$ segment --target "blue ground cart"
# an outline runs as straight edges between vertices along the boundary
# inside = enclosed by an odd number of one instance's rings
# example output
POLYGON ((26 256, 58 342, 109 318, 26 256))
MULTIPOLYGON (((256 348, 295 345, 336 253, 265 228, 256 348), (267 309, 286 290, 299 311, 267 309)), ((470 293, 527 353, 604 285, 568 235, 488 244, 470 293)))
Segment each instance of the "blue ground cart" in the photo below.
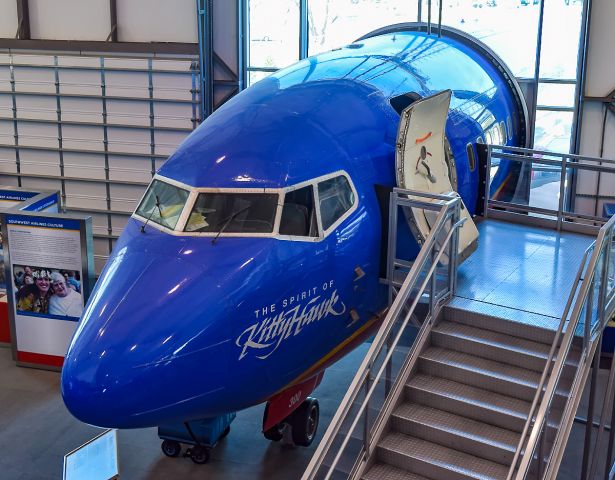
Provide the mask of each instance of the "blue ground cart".
POLYGON ((230 431, 230 425, 236 416, 236 413, 230 413, 222 416, 169 425, 158 426, 158 437, 163 440, 161 447, 164 454, 170 457, 177 457, 182 453, 182 444, 189 445, 189 447, 182 456, 191 458, 194 463, 201 464, 207 463, 210 457, 210 452, 222 438, 224 438, 230 431))

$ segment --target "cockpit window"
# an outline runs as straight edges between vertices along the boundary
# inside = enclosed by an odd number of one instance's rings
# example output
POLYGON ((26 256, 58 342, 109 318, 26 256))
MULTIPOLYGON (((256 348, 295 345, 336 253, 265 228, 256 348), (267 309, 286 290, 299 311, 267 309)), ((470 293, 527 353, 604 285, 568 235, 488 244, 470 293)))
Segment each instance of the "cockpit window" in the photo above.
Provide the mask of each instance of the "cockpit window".
POLYGON ((317 219, 314 204, 313 186, 310 185, 305 187, 285 193, 284 205, 279 230, 280 235, 287 235, 305 237, 318 237, 318 232, 317 219))
POLYGON ((151 184, 136 212, 138 215, 167 228, 174 229, 180 217, 189 195, 189 191, 155 179, 151 184))
POLYGON ((277 208, 278 198, 278 193, 231 193, 205 192, 199 194, 185 227, 185 232, 242 233, 269 233, 273 232, 277 208))
POLYGON ((320 206, 321 218, 324 231, 329 228, 353 206, 355 200, 353 191, 346 177, 342 175, 320 182, 318 186, 318 190, 320 206))

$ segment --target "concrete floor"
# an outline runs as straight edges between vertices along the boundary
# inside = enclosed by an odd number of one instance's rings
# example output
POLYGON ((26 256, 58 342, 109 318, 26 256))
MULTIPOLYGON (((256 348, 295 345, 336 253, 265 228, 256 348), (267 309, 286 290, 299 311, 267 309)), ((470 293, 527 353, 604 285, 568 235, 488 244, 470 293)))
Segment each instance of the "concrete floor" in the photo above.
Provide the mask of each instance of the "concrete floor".
MULTIPOLYGON (((198 466, 186 458, 170 459, 162 454, 155 429, 119 431, 119 445, 121 477, 127 479, 217 479, 232 480, 255 479, 299 479, 353 376, 367 348, 364 344, 329 370, 315 395, 321 402, 321 422, 317 439, 311 448, 300 448, 266 441, 260 434, 262 407, 256 407, 238 413, 230 435, 213 451, 210 463, 198 466)), ((81 423, 71 417, 65 408, 59 394, 59 373, 16 367, 11 359, 9 349, 0 348, 0 456, 0 479, 5 480, 54 480, 62 478, 62 463, 64 454, 95 436, 100 430, 81 423)), ((579 480, 585 426, 575 423, 558 477, 561 480, 579 480)), ((601 404, 607 372, 601 370, 597 401, 601 404)), ((578 412, 585 417, 588 403, 586 392, 578 412)))
MULTIPOLYGON (((121 477, 129 480, 148 479, 222 479, 226 480, 245 479, 296 479, 300 477, 312 455, 367 349, 366 345, 360 347, 327 371, 321 385, 315 393, 321 404, 321 416, 318 436, 310 448, 295 447, 265 440, 261 432, 263 405, 240 412, 232 425, 230 435, 213 451, 211 461, 205 465, 197 465, 187 458, 169 459, 162 454, 156 429, 125 430, 119 432, 119 444, 121 477)), ((0 453, 0 480, 54 480, 62 478, 63 455, 97 435, 100 430, 81 423, 70 416, 59 395, 59 373, 16 367, 11 359, 10 348, 0 348, 0 453)))

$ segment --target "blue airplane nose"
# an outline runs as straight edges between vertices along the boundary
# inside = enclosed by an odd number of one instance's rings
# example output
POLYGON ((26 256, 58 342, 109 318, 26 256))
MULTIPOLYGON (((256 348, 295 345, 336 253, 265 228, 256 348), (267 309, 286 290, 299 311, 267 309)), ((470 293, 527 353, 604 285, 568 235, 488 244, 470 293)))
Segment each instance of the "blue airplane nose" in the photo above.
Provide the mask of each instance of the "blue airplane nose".
POLYGON ((66 406, 73 415, 84 422, 103 427, 130 428, 158 425, 162 418, 166 422, 176 417, 178 421, 206 416, 225 387, 226 355, 230 334, 224 324, 218 325, 216 320, 222 318, 212 288, 216 280, 209 278, 203 270, 180 257, 127 253, 127 249, 114 255, 97 283, 69 349, 62 373, 62 393, 66 406), (202 288, 205 280, 210 289, 202 288))

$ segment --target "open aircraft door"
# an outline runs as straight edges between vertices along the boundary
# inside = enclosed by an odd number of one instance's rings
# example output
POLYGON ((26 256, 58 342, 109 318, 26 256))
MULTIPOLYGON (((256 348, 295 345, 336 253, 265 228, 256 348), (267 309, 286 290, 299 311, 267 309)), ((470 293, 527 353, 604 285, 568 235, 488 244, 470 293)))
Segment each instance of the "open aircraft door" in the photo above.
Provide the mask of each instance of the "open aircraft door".
MULTIPOLYGON (((402 112, 397 139, 396 161, 397 183, 400 188, 438 194, 455 191, 450 178, 456 178, 456 168, 451 155, 447 156, 445 148, 445 128, 451 97, 451 90, 446 90, 435 95, 414 102, 402 112)), ((412 231, 422 243, 428 236, 437 216, 436 212, 413 207, 411 212, 406 208, 406 216, 412 231)), ((478 231, 462 200, 461 217, 466 219, 459 236, 459 249, 460 261, 466 258, 477 248, 478 231)), ((443 262, 447 263, 448 259, 445 252, 442 258, 443 262)))

